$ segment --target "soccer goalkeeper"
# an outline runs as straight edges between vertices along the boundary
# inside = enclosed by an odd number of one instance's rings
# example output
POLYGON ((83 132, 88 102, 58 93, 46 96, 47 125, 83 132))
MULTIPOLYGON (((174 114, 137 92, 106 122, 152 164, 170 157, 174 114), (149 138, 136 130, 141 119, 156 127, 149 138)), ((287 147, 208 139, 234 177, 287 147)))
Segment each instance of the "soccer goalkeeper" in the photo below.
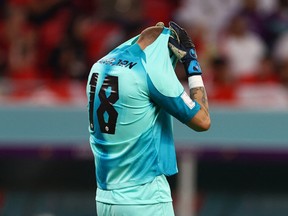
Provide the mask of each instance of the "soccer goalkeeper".
POLYGON ((90 143, 95 159, 97 186, 96 198, 97 212, 98 216, 118 216, 122 215, 133 216, 167 216, 174 215, 170 188, 165 176, 177 173, 177 164, 172 132, 172 116, 196 131, 204 131, 210 128, 210 120, 206 93, 201 76, 202 72, 198 62, 195 48, 185 30, 180 27, 174 22, 170 22, 168 28, 161 24, 146 29, 137 36, 117 47, 93 65, 88 78, 87 89, 89 120, 90 143), (190 98, 186 92, 177 78, 174 69, 178 60, 184 65, 190 89, 190 98))

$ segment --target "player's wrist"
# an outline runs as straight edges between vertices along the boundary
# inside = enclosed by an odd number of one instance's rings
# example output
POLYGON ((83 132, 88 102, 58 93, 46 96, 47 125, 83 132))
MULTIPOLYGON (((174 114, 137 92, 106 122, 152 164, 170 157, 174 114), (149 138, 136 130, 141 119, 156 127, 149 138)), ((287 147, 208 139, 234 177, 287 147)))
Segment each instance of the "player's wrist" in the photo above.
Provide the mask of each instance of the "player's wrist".
POLYGON ((189 89, 195 88, 198 87, 204 87, 204 83, 201 75, 195 75, 193 76, 189 76, 188 79, 188 83, 189 89))

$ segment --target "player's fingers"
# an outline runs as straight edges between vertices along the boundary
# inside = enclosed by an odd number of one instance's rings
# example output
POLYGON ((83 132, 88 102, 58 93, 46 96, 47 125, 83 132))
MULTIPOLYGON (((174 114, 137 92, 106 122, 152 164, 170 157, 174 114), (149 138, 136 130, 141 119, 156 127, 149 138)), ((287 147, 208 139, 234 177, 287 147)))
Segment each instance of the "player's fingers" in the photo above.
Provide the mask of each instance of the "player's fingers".
POLYGON ((169 24, 169 29, 173 31, 174 32, 179 35, 183 33, 184 29, 174 22, 172 21, 170 21, 169 24))
POLYGON ((181 60, 186 54, 186 52, 185 51, 181 49, 181 46, 176 38, 175 40, 171 35, 169 38, 168 45, 170 49, 174 54, 177 58, 179 60, 181 60))
POLYGON ((178 42, 183 45, 183 46, 187 48, 191 48, 195 47, 191 39, 185 29, 179 26, 179 25, 172 21, 170 21, 169 24, 169 28, 174 35, 176 35, 178 42))
POLYGON ((179 26, 179 25, 172 21, 170 21, 169 24, 169 28, 171 28, 178 32, 182 30, 183 30, 183 28, 179 26))
POLYGON ((178 43, 182 42, 180 40, 180 35, 182 34, 183 30, 181 27, 174 22, 172 21, 170 21, 169 24, 169 28, 173 37, 176 39, 177 39, 178 43))

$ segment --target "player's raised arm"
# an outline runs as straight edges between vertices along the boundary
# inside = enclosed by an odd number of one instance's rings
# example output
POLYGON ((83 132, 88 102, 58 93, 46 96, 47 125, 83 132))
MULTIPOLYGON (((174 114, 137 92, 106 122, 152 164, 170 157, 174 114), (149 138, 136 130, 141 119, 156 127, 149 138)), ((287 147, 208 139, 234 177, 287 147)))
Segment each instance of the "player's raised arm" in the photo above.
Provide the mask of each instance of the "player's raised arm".
POLYGON ((184 66, 187 77, 190 90, 190 96, 192 100, 200 104, 201 108, 197 113, 191 120, 186 123, 189 127, 197 131, 205 131, 209 129, 211 122, 209 112, 208 100, 205 88, 203 83, 202 76, 202 71, 198 61, 196 52, 195 47, 191 40, 186 31, 174 22, 170 22, 169 27, 173 34, 173 37, 170 37, 169 42, 169 46, 172 51, 177 57, 184 66))

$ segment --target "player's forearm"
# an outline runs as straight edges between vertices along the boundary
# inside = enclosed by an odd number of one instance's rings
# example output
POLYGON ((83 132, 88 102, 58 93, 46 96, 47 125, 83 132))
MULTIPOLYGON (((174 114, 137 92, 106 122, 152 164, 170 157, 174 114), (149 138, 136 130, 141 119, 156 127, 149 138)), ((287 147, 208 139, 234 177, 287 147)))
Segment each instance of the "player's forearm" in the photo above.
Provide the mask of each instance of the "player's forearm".
POLYGON ((197 114, 187 123, 188 126, 194 130, 199 132, 208 130, 210 128, 211 122, 209 113, 209 109, 207 96, 206 91, 204 86, 198 86, 200 87, 196 87, 190 88, 190 95, 191 99, 199 103, 200 107, 201 107, 197 114))
POLYGON ((203 86, 204 87, 199 87, 191 88, 190 91, 190 95, 191 99, 199 103, 201 107, 201 109, 209 118, 209 108, 208 99, 205 87, 203 86))

